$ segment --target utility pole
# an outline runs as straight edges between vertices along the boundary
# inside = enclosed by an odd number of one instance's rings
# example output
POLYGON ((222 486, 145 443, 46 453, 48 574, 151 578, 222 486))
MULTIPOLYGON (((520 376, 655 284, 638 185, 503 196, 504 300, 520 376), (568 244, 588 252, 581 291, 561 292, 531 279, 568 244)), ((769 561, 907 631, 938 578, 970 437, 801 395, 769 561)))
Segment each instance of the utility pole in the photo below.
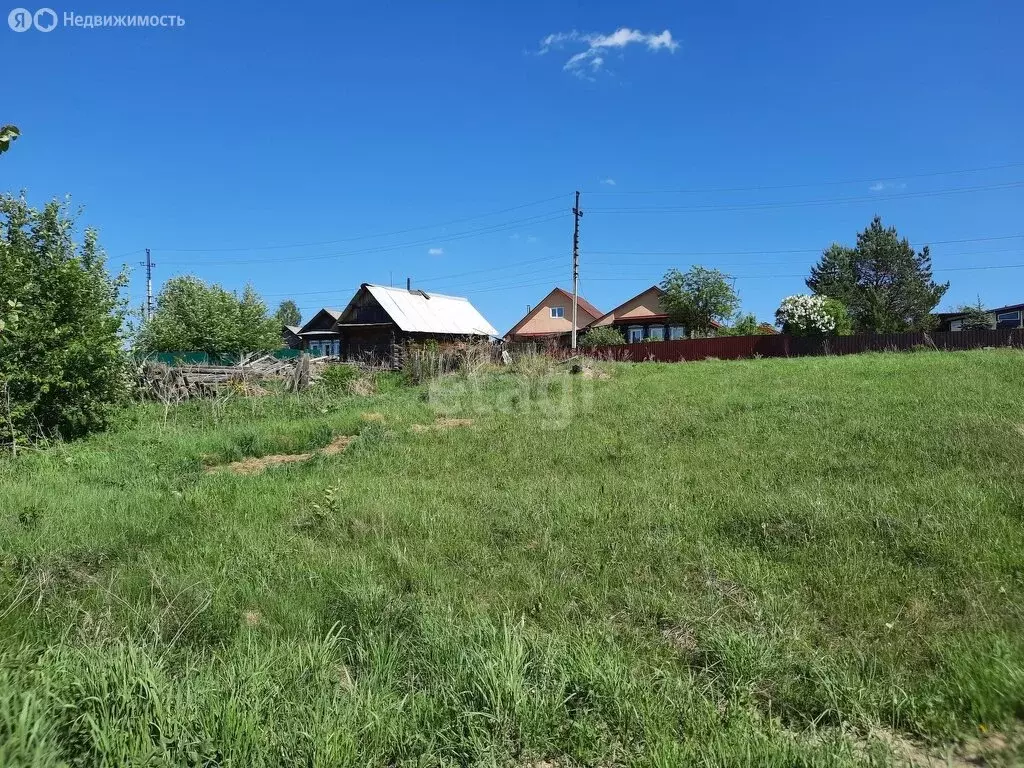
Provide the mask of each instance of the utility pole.
POLYGON ((577 189, 575 193, 575 205, 572 211, 574 218, 573 253, 573 296, 571 342, 571 347, 574 351, 577 347, 577 315, 578 293, 579 271, 579 229, 580 219, 583 213, 580 207, 580 193, 577 189))
POLYGON ((152 270, 155 265, 152 261, 150 248, 145 248, 146 257, 146 261, 139 263, 146 267, 146 292, 145 315, 145 320, 149 320, 153 312, 152 277, 152 270))

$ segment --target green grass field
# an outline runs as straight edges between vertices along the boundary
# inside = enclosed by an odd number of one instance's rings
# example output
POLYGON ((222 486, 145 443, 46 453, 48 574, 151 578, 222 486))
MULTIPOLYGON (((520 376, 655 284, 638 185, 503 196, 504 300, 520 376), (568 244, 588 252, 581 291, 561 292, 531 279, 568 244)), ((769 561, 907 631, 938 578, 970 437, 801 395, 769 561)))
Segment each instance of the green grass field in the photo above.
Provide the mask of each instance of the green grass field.
POLYGON ((372 396, 317 392, 132 409, 115 429, 87 440, 0 459, 0 765, 211 766, 729 766, 1022 764, 1019 721, 1024 712, 1024 355, 1005 350, 664 365, 608 365, 606 378, 495 372, 414 389, 385 378, 372 396), (246 475, 208 469, 248 457, 316 451, 340 435, 357 436, 345 451, 246 475), (431 429, 440 408, 444 417, 472 419, 473 424, 431 429))

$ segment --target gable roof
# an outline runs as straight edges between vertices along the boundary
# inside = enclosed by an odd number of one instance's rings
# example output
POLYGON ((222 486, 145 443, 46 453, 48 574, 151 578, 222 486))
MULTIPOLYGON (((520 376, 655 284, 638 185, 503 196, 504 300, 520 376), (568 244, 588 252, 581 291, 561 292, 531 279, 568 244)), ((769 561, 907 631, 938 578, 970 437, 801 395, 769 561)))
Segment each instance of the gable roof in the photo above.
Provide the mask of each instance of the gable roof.
MULTIPOLYGON (((598 326, 605 320, 640 297, 654 290, 659 297, 664 294, 664 290, 658 285, 653 285, 648 288, 631 297, 596 320, 593 325, 598 326)), ((713 328, 720 328, 721 324, 712 319, 711 324, 713 328)), ((658 318, 663 317, 667 317, 667 314, 659 314, 652 316, 658 318)))
MULTIPOLYGON (((554 295, 559 294, 569 300, 571 306, 572 294, 560 287, 556 286, 534 307, 505 334, 506 337, 513 335, 532 317, 537 313, 547 299, 554 295)), ((602 312, 581 296, 577 296, 577 307, 591 317, 589 322, 579 324, 578 331, 602 316, 602 312)), ((553 333, 543 333, 537 335, 546 336, 558 335, 553 333)))
POLYGON ((638 293, 602 315, 595 321, 594 325, 597 326, 603 321, 616 313, 641 296, 653 290, 657 292, 659 297, 663 292, 661 288, 655 284, 638 293))
POLYGON ((341 310, 329 308, 322 308, 309 319, 309 320, 294 332, 298 335, 300 335, 307 332, 308 327, 324 315, 332 319, 336 322, 341 316, 341 310))
POLYGON ((405 332, 460 335, 497 336, 497 331, 466 298, 371 284, 363 284, 344 311, 339 316, 339 325, 345 325, 341 318, 346 315, 360 293, 365 290, 372 296, 397 326, 405 332))
MULTIPOLYGON (((595 320, 602 316, 602 312, 580 295, 577 295, 577 304, 578 308, 583 310, 595 320)), ((573 295, 569 292, 557 286, 553 291, 564 295, 571 303, 573 295)))

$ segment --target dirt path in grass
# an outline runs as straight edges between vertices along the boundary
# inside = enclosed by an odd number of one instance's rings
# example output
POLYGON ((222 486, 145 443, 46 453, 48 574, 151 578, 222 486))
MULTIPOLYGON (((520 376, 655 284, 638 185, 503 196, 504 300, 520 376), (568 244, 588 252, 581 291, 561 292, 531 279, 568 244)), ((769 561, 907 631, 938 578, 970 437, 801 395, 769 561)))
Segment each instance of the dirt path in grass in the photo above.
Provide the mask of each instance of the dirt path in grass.
POLYGON ((242 475, 251 475, 258 474, 271 467, 307 461, 319 454, 326 455, 335 455, 345 450, 355 438, 349 435, 342 435, 337 437, 320 451, 311 453, 287 454, 270 455, 259 457, 251 457, 238 461, 223 465, 214 466, 207 469, 206 473, 229 472, 242 475))

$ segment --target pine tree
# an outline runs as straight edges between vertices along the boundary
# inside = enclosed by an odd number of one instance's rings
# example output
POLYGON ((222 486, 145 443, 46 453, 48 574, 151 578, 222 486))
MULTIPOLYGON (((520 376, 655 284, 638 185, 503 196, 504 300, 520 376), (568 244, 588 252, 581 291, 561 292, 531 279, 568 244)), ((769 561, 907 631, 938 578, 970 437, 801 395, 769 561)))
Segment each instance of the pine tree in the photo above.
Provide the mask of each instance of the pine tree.
POLYGON ((914 251, 907 239, 899 237, 894 227, 885 228, 877 215, 866 230, 858 234, 854 249, 835 244, 824 252, 820 261, 812 269, 806 284, 814 293, 839 300, 847 307, 857 332, 891 333, 928 328, 932 311, 949 288, 949 283, 939 284, 933 280, 930 252, 927 246, 919 252, 914 251))

